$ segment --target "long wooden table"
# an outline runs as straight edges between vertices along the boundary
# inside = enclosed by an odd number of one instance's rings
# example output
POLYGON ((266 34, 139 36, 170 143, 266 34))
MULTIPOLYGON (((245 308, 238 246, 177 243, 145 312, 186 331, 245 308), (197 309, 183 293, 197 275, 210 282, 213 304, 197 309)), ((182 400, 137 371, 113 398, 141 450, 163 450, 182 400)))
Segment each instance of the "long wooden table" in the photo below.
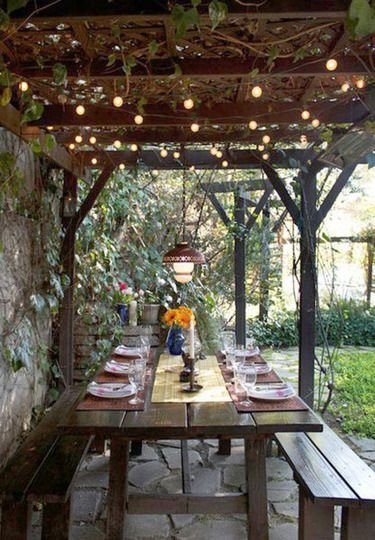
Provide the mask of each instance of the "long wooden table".
POLYGON ((317 416, 311 410, 297 411, 238 413, 233 403, 197 403, 193 404, 175 403, 151 403, 147 400, 144 411, 78 411, 73 408, 71 413, 59 426, 62 430, 77 434, 89 434, 110 439, 110 464, 107 521, 107 540, 123 540, 125 523, 127 513, 151 514, 206 513, 248 513, 248 540, 268 540, 268 526, 266 480, 266 442, 277 432, 302 432, 322 431, 323 427, 317 416), (175 439, 179 440, 217 438, 223 439, 244 438, 245 453, 247 494, 235 494, 197 495, 186 493, 176 495, 144 494, 136 494, 128 495, 128 463, 130 442, 134 440, 152 440, 175 439))

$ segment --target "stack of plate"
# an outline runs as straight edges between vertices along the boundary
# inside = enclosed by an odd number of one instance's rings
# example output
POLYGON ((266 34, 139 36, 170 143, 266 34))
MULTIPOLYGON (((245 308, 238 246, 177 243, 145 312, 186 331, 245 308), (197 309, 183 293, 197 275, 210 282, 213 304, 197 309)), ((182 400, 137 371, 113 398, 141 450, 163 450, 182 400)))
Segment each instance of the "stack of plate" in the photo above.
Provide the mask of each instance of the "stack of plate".
POLYGON ((269 373, 272 369, 271 365, 266 362, 264 363, 258 363, 254 364, 255 366, 256 371, 257 375, 261 375, 269 373))
POLYGON ((127 359, 133 359, 137 358, 142 357, 142 355, 140 349, 136 347, 127 347, 123 345, 119 345, 113 352, 113 355, 119 356, 123 357, 127 359))
POLYGON ((106 372, 117 375, 123 375, 128 373, 129 364, 116 362, 115 360, 111 360, 106 362, 104 369, 106 372))
POLYGON ((286 400, 291 398, 295 396, 295 391, 289 383, 267 383, 265 384, 256 384, 254 388, 248 392, 249 397, 251 398, 268 401, 277 401, 286 400))
POLYGON ((90 394, 96 397, 107 398, 121 398, 128 397, 134 394, 135 392, 134 386, 130 384, 110 383, 102 383, 100 384, 93 382, 88 385, 87 390, 90 394))

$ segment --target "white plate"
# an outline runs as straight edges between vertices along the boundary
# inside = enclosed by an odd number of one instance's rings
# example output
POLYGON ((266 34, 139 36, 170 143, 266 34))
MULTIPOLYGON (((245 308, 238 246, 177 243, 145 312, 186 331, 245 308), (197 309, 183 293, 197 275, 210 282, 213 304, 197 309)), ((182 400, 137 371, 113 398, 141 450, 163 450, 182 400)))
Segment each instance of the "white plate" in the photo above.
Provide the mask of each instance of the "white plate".
POLYGON ((247 357, 256 356, 260 354, 260 349, 257 347, 256 347, 252 349, 245 350, 246 354, 247 357))
POLYGON ((129 384, 111 383, 106 383, 98 384, 93 382, 88 385, 87 390, 89 393, 97 397, 108 398, 122 398, 130 396, 136 393, 133 385, 129 384))
POLYGON ((140 350, 136 347, 128 347, 121 345, 117 347, 116 348, 113 353, 114 354, 121 356, 128 357, 140 357, 142 356, 140 350))
POLYGON ((248 392, 250 398, 269 401, 280 401, 290 399, 296 395, 294 390, 289 384, 285 384, 285 386, 281 388, 280 384, 273 390, 271 386, 271 383, 269 383, 266 388, 262 389, 256 388, 248 392))
POLYGON ((257 375, 261 375, 269 373, 272 369, 272 367, 270 364, 264 363, 265 364, 261 363, 262 364, 254 364, 255 366, 257 375))
POLYGON ((120 375, 127 374, 129 368, 129 364, 124 364, 111 360, 105 364, 104 370, 112 374, 120 375))

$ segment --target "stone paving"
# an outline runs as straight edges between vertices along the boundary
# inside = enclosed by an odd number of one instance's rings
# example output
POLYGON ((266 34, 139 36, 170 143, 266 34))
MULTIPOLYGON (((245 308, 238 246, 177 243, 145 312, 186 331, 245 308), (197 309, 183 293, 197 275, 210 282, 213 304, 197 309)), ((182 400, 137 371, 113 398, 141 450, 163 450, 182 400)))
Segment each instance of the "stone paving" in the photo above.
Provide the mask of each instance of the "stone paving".
MULTIPOLYGON (((241 540, 246 538, 246 515, 221 516, 217 515, 132 515, 127 518, 126 540, 162 539, 181 540, 241 540)), ((78 476, 73 498, 73 529, 72 540, 101 540, 105 538, 106 502, 108 483, 109 449, 105 454, 88 456, 78 476)), ((245 477, 243 440, 232 440, 232 452, 230 456, 217 455, 217 440, 189 441, 189 454, 192 476, 192 491, 201 494, 244 491, 245 477)), ((129 486, 130 492, 182 493, 179 442, 170 440, 157 443, 144 443, 142 455, 130 459, 129 486)), ((270 540, 297 540, 298 490, 290 468, 284 459, 277 456, 277 450, 274 445, 272 457, 267 457, 267 469, 270 533, 270 540)), ((297 380, 297 350, 278 352, 266 351, 265 355, 283 378, 295 384, 297 380)), ((375 440, 346 437, 345 439, 360 456, 375 469, 375 440)), ((34 530, 36 540, 40 533, 37 521, 34 530)), ((339 513, 337 513, 335 526, 339 526, 339 513)))

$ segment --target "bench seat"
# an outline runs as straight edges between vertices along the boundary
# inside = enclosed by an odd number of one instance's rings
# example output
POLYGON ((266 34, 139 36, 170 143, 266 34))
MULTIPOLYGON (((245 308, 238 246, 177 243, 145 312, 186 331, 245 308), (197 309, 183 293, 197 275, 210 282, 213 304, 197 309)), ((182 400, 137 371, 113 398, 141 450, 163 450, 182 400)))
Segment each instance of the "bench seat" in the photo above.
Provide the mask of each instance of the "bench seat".
POLYGON ((295 478, 300 487, 299 512, 299 540, 334 540, 334 506, 342 506, 341 540, 373 540, 375 536, 375 472, 348 447, 328 426, 324 425, 323 433, 276 433, 275 438, 283 454, 293 470, 295 478))
POLYGON ((0 490, 1 512, 0 540, 25 540, 30 536, 31 518, 31 503, 43 503, 42 534, 42 539, 67 540, 69 536, 70 520, 70 496, 75 477, 86 454, 92 442, 92 436, 76 436, 61 434, 57 429, 58 424, 64 416, 68 414, 82 392, 78 388, 66 392, 32 432, 28 436, 8 462, 0 474, 0 490))

